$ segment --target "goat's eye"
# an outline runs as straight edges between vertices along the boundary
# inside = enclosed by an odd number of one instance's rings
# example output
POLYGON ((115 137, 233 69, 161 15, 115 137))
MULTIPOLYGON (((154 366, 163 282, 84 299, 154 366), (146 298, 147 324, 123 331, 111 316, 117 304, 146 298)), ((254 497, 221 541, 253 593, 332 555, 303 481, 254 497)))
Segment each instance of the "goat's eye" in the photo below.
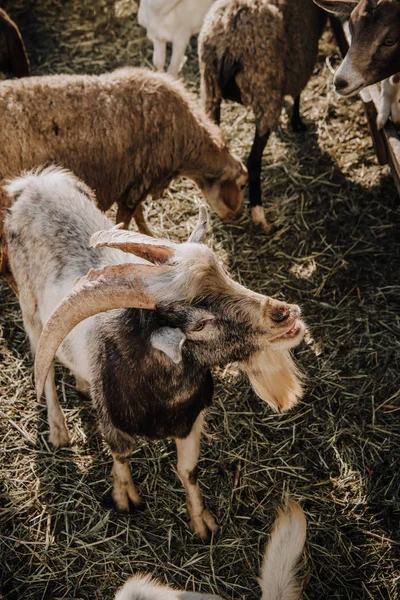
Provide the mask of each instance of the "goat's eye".
POLYGON ((206 325, 206 321, 202 321, 193 327, 192 331, 197 332, 198 332, 204 329, 205 325, 206 325))
POLYGON ((392 46, 396 44, 396 40, 388 38, 384 40, 383 45, 388 47, 392 46))
POLYGON ((244 190, 246 188, 246 184, 242 184, 240 187, 241 190, 244 190))

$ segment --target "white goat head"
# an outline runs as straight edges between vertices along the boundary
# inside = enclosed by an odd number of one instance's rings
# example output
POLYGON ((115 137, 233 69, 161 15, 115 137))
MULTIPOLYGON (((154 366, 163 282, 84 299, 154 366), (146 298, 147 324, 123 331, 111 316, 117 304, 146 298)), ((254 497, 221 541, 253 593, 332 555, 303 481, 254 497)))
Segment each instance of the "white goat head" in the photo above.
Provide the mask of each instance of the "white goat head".
POLYGON ((185 360, 194 362, 202 368, 238 361, 247 374, 256 393, 278 411, 286 410, 296 403, 302 392, 298 372, 288 351, 301 341, 306 326, 300 319, 300 308, 251 291, 232 280, 220 264, 211 249, 202 244, 207 228, 207 215, 203 206, 196 228, 186 243, 178 244, 123 230, 118 225, 109 230, 100 231, 91 236, 90 245, 94 248, 106 246, 130 253, 147 260, 149 264, 133 264, 108 265, 98 270, 92 269, 75 283, 72 290, 55 309, 42 333, 37 352, 35 369, 37 394, 41 396, 48 371, 58 347, 71 330, 81 321, 102 312, 118 308, 135 308, 157 311, 162 324, 164 316, 166 325, 151 333, 150 344, 178 365, 185 360))

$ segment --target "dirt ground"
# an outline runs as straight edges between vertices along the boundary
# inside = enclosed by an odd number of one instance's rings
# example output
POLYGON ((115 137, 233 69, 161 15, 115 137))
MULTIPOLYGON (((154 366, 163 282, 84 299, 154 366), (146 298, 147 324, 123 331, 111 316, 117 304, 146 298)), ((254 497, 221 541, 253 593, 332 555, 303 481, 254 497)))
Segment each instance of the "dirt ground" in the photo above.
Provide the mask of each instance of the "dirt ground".
MULTIPOLYGON (((289 131, 285 111, 265 153, 263 164, 263 197, 275 231, 268 236, 252 228, 247 209, 237 223, 227 226, 213 215, 210 242, 235 276, 252 289, 300 303, 310 331, 306 341, 294 353, 306 377, 306 394, 296 410, 278 417, 253 392, 235 366, 216 373, 216 397, 207 419, 208 434, 203 443, 199 477, 207 504, 221 526, 209 545, 196 541, 187 528, 183 489, 174 471, 176 456, 172 441, 153 443, 140 439, 132 460, 133 476, 148 504, 145 512, 124 517, 111 510, 103 498, 110 489, 111 458, 96 429, 96 416, 90 404, 77 397, 70 374, 59 366, 56 378, 74 445, 55 452, 49 447, 45 407, 35 399, 31 359, 17 300, 4 281, 0 281, 0 533, 0 597, 11 599, 111 599, 117 588, 134 572, 153 572, 161 581, 191 590, 217 593, 227 599, 255 600, 261 596, 256 580, 261 555, 276 509, 288 491, 302 503, 308 519, 307 560, 303 570, 307 579, 305 599, 396 599, 400 572, 399 421, 399 202, 389 171, 377 165, 359 99, 339 100, 332 91, 332 71, 340 60, 329 30, 322 39, 316 71, 305 92, 302 109, 308 128, 304 135, 289 131)), ((35 74, 65 72, 96 73, 126 64, 151 66, 151 45, 136 21, 133 4, 126 0, 10 0, 0 3, 20 25, 35 74)), ((161 202, 146 202, 146 216, 155 233, 184 241, 195 222, 200 194, 192 185, 182 179, 173 183, 161 202)), ((245 158, 250 150, 254 127, 251 113, 239 106, 224 105, 221 123, 235 151, 245 158)), ((198 93, 199 79, 194 41, 183 74, 187 85, 198 93)))

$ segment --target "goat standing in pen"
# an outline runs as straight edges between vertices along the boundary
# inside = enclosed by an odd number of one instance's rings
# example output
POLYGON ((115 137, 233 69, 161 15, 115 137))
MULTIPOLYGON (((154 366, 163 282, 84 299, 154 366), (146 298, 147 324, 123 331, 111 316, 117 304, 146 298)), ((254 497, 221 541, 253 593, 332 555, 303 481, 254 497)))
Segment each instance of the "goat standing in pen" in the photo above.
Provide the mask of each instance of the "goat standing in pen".
MULTIPOLYGON (((297 502, 290 500, 285 508, 279 510, 265 552, 259 581, 262 592, 261 600, 300 600, 302 593, 302 582, 297 579, 298 564, 304 547, 306 536, 306 521, 304 513, 297 502)), ((192 592, 178 591, 166 586, 162 586, 151 580, 150 576, 133 576, 117 593, 114 600, 223 600, 218 596, 192 592)))
POLYGON ((138 23, 146 29, 148 38, 152 41, 154 46, 153 57, 153 64, 158 70, 163 71, 166 59, 166 42, 172 42, 172 54, 168 72, 176 78, 185 62, 185 51, 191 36, 199 33, 205 16, 214 0, 141 0, 138 15, 138 23))
POLYGON ((6 188, 14 203, 4 221, 11 268, 17 283, 24 323, 35 359, 35 373, 38 398, 45 391, 50 429, 50 440, 55 447, 69 444, 69 435, 55 389, 53 361, 55 355, 75 374, 78 388, 90 391, 103 434, 113 456, 113 501, 120 511, 129 511, 129 501, 138 506, 142 502, 132 480, 129 459, 134 447, 134 435, 144 435, 151 439, 175 438, 178 455, 177 472, 185 488, 192 531, 203 538, 216 529, 214 518, 204 507, 197 479, 197 468, 204 411, 212 401, 213 391, 212 367, 238 361, 247 374, 256 393, 278 411, 288 410, 301 396, 303 391, 289 350, 301 341, 304 331, 299 308, 250 291, 230 278, 209 248, 202 244, 206 231, 206 213, 203 207, 197 226, 186 243, 178 244, 123 230, 111 223, 94 205, 94 194, 88 187, 69 172, 54 167, 13 180, 6 188))
POLYGON ((247 164, 249 177, 249 196, 253 222, 268 232, 270 228, 264 213, 261 196, 261 168, 262 156, 271 131, 277 127, 285 95, 290 95, 295 99, 291 123, 295 131, 304 129, 299 112, 300 95, 312 74, 318 51, 318 42, 326 20, 325 14, 310 0, 217 0, 207 14, 199 38, 199 54, 202 94, 207 114, 218 123, 220 122, 220 106, 223 99, 235 101, 252 108, 255 118, 255 136, 247 164))
POLYGON ((363 88, 388 78, 400 72, 400 2, 396 0, 314 0, 317 5, 343 19, 348 18, 351 41, 349 49, 342 63, 335 74, 334 83, 337 94, 344 97, 348 97, 358 94, 363 88))

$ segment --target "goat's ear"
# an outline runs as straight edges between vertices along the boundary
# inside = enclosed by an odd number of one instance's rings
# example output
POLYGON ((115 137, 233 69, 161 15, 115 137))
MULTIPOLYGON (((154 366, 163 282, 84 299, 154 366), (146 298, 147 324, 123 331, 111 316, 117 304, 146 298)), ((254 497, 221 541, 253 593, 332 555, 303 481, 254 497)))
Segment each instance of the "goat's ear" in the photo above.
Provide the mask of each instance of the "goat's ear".
POLYGON ((155 348, 165 353, 176 365, 182 361, 182 347, 186 339, 186 335, 179 328, 161 327, 152 333, 150 340, 151 345, 155 348))
POLYGON ((321 8, 342 18, 348 18, 355 7, 356 7, 360 0, 314 0, 315 4, 316 4, 321 8))
POLYGON ((301 384, 301 375, 294 362, 288 350, 280 350, 268 349, 252 355, 248 361, 241 363, 241 367, 245 370, 249 378, 251 384, 256 394, 270 405, 273 410, 282 413, 293 407, 302 396, 303 392, 301 384))
POLYGON ((195 243, 203 243, 207 234, 208 228, 208 218, 207 211, 204 205, 201 205, 199 211, 199 217, 196 225, 193 231, 188 239, 188 242, 195 243))
POLYGON ((149 236, 122 229, 123 224, 121 223, 108 230, 98 231, 91 236, 89 243, 89 247, 97 248, 106 246, 118 249, 135 255, 150 261, 161 264, 166 263, 174 255, 176 247, 173 243, 167 240, 154 238, 149 236))

